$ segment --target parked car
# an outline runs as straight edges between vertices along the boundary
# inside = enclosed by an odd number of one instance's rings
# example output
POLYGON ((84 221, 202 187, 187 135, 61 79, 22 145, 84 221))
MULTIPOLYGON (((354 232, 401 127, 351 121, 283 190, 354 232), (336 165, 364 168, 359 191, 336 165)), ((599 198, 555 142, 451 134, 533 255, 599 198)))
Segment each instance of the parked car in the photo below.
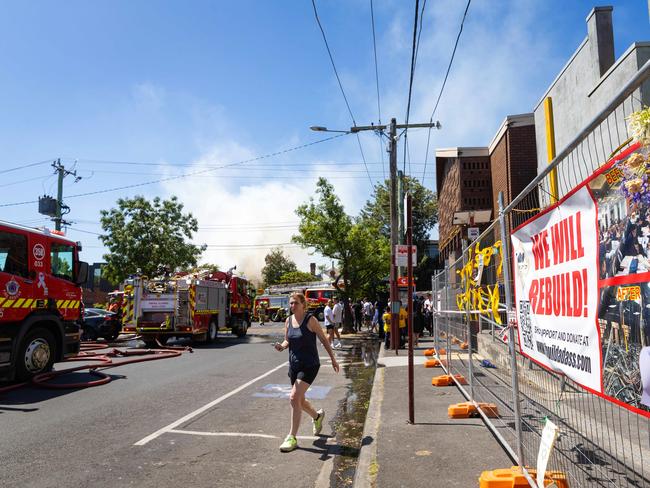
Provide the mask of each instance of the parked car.
POLYGON ((114 340, 119 336, 121 329, 121 325, 115 313, 96 308, 86 308, 83 315, 82 330, 82 340, 96 340, 102 338, 109 341, 114 340))

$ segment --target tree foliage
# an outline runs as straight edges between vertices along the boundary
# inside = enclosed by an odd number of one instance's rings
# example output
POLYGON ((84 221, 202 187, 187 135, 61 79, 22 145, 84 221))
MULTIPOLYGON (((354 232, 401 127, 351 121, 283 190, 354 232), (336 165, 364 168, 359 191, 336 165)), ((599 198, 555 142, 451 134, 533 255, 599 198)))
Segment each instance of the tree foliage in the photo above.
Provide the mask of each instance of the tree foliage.
MULTIPOLYGON (((438 203, 436 194, 424 186, 415 177, 405 176, 403 180, 404 191, 410 193, 412 197, 412 209, 413 243, 417 246, 418 258, 418 263, 415 274, 419 289, 431 289, 430 278, 438 264, 426 255, 430 232, 438 221, 438 203)), ((390 240, 390 181, 386 180, 383 184, 376 186, 371 199, 367 201, 360 213, 361 221, 379 228, 382 234, 390 240)))
POLYGON ((321 177, 316 184, 316 198, 310 198, 309 202, 298 207, 296 213, 300 218, 298 233, 291 239, 305 247, 312 248, 325 257, 336 260, 341 273, 339 277, 345 282, 344 287, 336 286, 345 300, 378 285, 383 278, 388 274, 390 261, 389 242, 381 233, 378 226, 370 222, 358 222, 345 213, 344 207, 335 193, 334 188, 326 179, 321 177))
POLYGON ((141 196, 130 198, 118 199, 116 208, 100 211, 103 233, 99 238, 110 251, 103 256, 107 264, 103 269, 107 279, 113 282, 120 282, 139 268, 143 274, 154 277, 161 266, 171 270, 196 266, 198 258, 207 247, 194 245, 188 241, 198 229, 198 221, 189 213, 183 214, 183 206, 174 195, 168 200, 162 200, 158 197, 150 201, 141 196))
MULTIPOLYGON (((419 246, 428 241, 428 235, 438 221, 438 203, 436 194, 424 186, 415 177, 404 176, 403 181, 404 191, 410 193, 412 197, 412 209, 413 241, 419 246)), ((383 184, 377 185, 371 199, 367 201, 360 213, 361 220, 372 222, 379 227, 383 235, 390 238, 390 181, 386 180, 383 184)))
POLYGON ((301 271, 293 271, 283 274, 280 278, 279 283, 282 284, 297 283, 314 281, 314 276, 309 273, 301 271))
POLYGON ((266 286, 280 283, 281 277, 286 274, 297 271, 297 265, 289 257, 285 256, 281 248, 278 247, 271 250, 265 257, 265 265, 261 271, 264 282, 266 286))

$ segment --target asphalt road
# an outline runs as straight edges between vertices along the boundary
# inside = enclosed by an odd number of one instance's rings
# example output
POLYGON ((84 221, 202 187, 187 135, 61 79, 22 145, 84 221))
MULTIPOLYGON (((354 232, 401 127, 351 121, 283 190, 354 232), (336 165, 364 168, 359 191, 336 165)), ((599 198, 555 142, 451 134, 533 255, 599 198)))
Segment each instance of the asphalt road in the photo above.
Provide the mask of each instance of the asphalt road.
MULTIPOLYGON (((255 326, 244 340, 224 334, 217 344, 196 347, 193 353, 184 353, 181 357, 125 366, 107 371, 114 377, 112 383, 94 388, 67 390, 47 390, 28 387, 0 396, 0 464, 2 471, 0 484, 4 487, 78 487, 111 486, 175 487, 185 485, 197 487, 230 486, 300 487, 335 485, 337 459, 354 455, 354 450, 332 432, 337 429, 336 417, 350 402, 350 381, 347 377, 348 367, 336 376, 323 348, 319 346, 322 363, 318 378, 310 391, 315 405, 326 410, 326 421, 321 438, 312 437, 310 420, 305 414, 299 434, 299 450, 284 455, 278 448, 289 428, 287 352, 276 352, 270 344, 281 337, 282 327, 255 326)), ((352 348, 345 346, 337 354, 344 363, 360 361, 349 357, 352 348)), ((93 378, 84 373, 76 373, 75 381, 93 378)))

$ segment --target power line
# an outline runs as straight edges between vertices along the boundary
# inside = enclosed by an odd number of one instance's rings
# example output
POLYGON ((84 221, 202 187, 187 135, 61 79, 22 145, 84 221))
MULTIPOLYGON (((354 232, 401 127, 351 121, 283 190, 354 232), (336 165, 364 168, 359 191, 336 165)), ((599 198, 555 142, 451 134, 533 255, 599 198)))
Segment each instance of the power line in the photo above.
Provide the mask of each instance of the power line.
POLYGON ((0 171, 0 174, 4 174, 15 171, 44 164, 52 163, 52 159, 48 159, 50 160, 40 161, 42 162, 31 163, 19 166, 5 170, 0 171))
MULTIPOLYGON (((341 81, 337 71, 331 51, 323 28, 319 18, 315 2, 315 0, 312 0, 312 4, 314 12, 315 18, 322 34, 323 39, 336 77, 347 108, 354 126, 358 125, 357 124, 351 109, 341 81)), ((356 133, 358 143, 362 157, 365 164, 365 158, 358 133, 356 133)), ((371 187, 371 188, 375 188, 369 172, 368 173, 368 177, 371 187)), ((366 169, 367 171, 367 164, 366 169)))
MULTIPOLYGON (((227 164, 218 167, 206 169, 199 171, 152 180, 145 182, 128 185, 101 190, 66 196, 67 199, 87 196, 106 193, 121 190, 135 188, 149 185, 183 178, 208 173, 215 170, 243 164, 268 158, 287 153, 325 142, 347 135, 347 133, 343 133, 323 139, 272 153, 241 161, 227 164)), ((17 202, 6 204, 0 204, 0 207, 6 207, 37 203, 38 200, 17 202)))
MULTIPOLYGON (((371 23, 372 27, 373 46, 374 56, 375 69, 376 85, 377 97, 378 117, 379 125, 383 124, 382 123, 381 118, 381 112, 380 91, 379 87, 378 64, 377 58, 376 39, 375 26, 374 13, 373 0, 370 0, 371 23)), ((384 181, 386 178, 385 169, 385 165, 381 135, 378 138, 380 154, 382 165, 383 177, 384 181)))
MULTIPOLYGON (((217 178, 231 176, 250 175, 250 169, 256 169, 256 174, 250 177, 257 176, 267 178, 281 178, 286 179, 286 177, 297 173, 314 173, 320 176, 322 172, 315 173, 315 170, 302 169, 260 168, 248 168, 243 169, 243 171, 231 173, 205 176, 204 174, 200 177, 215 177, 217 178), (263 173, 271 173, 267 175, 263 173)), ((152 172, 136 171, 102 170, 92 170, 92 173, 108 174, 129 175, 164 176, 180 175, 185 173, 152 172)), ((360 170, 337 169, 331 170, 332 174, 341 175, 348 175, 363 174, 365 178, 366 171, 360 170)), ((378 168, 373 174, 381 174, 378 168)), ((327 174, 331 171, 330 170, 326 170, 327 174)), ((235 171, 233 168, 229 171, 235 171)))
POLYGON ((445 87, 449 73, 453 63, 459 40, 463 30, 464 22, 466 18, 467 13, 471 3, 471 0, 468 0, 461 22, 460 27, 455 43, 452 53, 450 61, 444 78, 443 83, 431 116, 431 120, 433 119, 445 87))
MULTIPOLYGON (((430 121, 432 121, 444 90, 454 59, 457 48, 463 29, 464 23, 472 0, 468 0, 460 25, 459 31, 457 35, 451 56, 443 82, 430 118, 430 121)), ((431 130, 430 128, 429 131, 425 156, 425 167, 423 173, 422 181, 424 182, 426 171, 426 164, 428 160, 428 154, 431 130)))
POLYGON ((16 185, 27 182, 32 181, 38 180, 45 179, 53 175, 44 175, 46 176, 41 176, 29 178, 0 185, 0 188, 5 187, 16 185))
MULTIPOLYGON (((167 162, 160 162, 156 163, 148 162, 120 161, 85 159, 76 160, 80 163, 108 165, 122 165, 145 166, 180 167, 200 167, 217 169, 222 166, 208 165, 195 162, 189 163, 167 162)), ((295 166, 305 166, 313 164, 315 165, 332 166, 341 165, 339 166, 364 165, 363 161, 307 161, 277 162, 277 161, 272 164, 283 167, 286 166, 290 167, 295 166)), ((268 169, 269 165, 257 166, 252 166, 246 165, 247 169, 263 168, 268 169)), ((364 163, 370 165, 379 165, 384 163, 378 161, 376 162, 370 162, 364 163)))
POLYGON ((319 18, 315 2, 315 0, 312 0, 312 4, 314 12, 315 18, 320 29, 330 60, 342 94, 349 113, 353 122, 355 126, 357 125, 341 81, 336 67, 333 58, 325 33, 319 18))
POLYGON ((245 244, 241 245, 233 244, 232 245, 226 244, 207 244, 207 249, 246 249, 267 248, 283 246, 286 247, 300 247, 302 245, 290 242, 286 242, 284 243, 279 243, 245 244))
MULTIPOLYGON (((412 48, 411 65, 409 82, 409 86, 405 124, 408 125, 409 121, 411 100, 412 96, 412 90, 415 68, 415 59, 417 39, 418 18, 419 12, 419 0, 416 0, 415 5, 415 15, 413 33, 412 48)), ((405 129, 404 134, 405 139, 404 150, 404 159, 403 170, 405 173, 406 163, 406 149, 407 129, 405 129)), ((410 167, 409 172, 410 174, 410 167)))

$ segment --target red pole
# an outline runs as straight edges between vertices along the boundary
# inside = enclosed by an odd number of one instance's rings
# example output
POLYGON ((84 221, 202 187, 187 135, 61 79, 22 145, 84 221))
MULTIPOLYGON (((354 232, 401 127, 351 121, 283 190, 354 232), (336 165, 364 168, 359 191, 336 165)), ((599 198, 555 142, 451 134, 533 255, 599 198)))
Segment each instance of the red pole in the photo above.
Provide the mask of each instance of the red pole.
POLYGON ((407 237, 408 261, 407 265, 408 315, 408 379, 409 423, 414 424, 414 386, 413 353, 413 271, 412 256, 413 258, 412 241, 412 218, 411 195, 407 193, 407 237))

